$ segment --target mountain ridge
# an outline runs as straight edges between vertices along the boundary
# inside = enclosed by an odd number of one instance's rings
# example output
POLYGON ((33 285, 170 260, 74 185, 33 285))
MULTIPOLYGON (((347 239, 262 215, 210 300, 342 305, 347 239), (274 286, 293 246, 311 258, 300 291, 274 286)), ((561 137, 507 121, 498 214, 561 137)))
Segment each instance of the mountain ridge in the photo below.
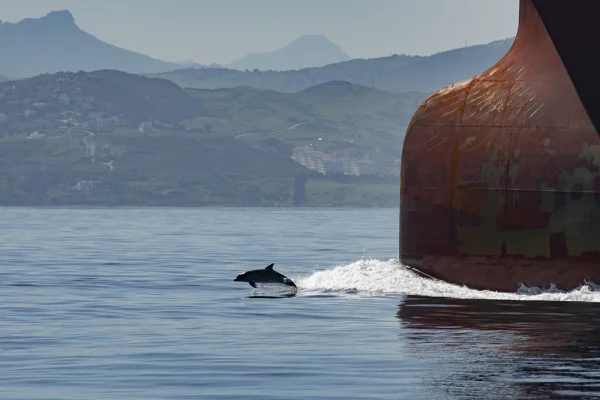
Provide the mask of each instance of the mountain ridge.
POLYGON ((76 23, 74 16, 67 10, 51 12, 40 18, 27 18, 15 23, 9 22, 0 22, 0 51, 4 55, 0 60, 0 74, 16 78, 23 78, 46 73, 88 71, 104 69, 115 69, 131 73, 157 73, 180 68, 179 64, 159 60, 143 54, 121 48, 105 42, 81 29, 76 23))
POLYGON ((288 71, 241 71, 230 69, 213 68, 195 69, 183 69, 162 73, 148 75, 172 80, 181 87, 203 89, 227 88, 241 86, 272 90, 288 93, 298 92, 313 86, 330 81, 345 81, 385 91, 400 93, 413 91, 417 92, 430 93, 450 84, 475 76, 493 65, 505 55, 512 45, 514 37, 485 44, 454 49, 427 56, 396 55, 370 59, 354 59, 324 66, 288 71))
POLYGON ((319 67, 338 62, 347 61, 351 59, 347 54, 343 52, 339 45, 333 43, 325 35, 305 35, 300 37, 283 47, 269 52, 251 53, 240 59, 225 66, 228 68, 238 70, 282 71, 295 70, 312 67, 319 67))
POLYGON ((297 180, 304 175, 306 182, 306 205, 326 204, 363 206, 386 205, 398 206, 397 160, 404 130, 418 105, 426 98, 423 94, 392 94, 345 82, 328 82, 299 93, 289 94, 250 88, 207 90, 185 90, 166 80, 154 79, 112 70, 89 72, 65 72, 0 83, 0 205, 168 205, 172 206, 231 205, 292 205, 297 180), (378 163, 376 176, 323 176, 302 166, 290 157, 295 148, 307 146, 323 152, 357 161, 368 159, 378 163))

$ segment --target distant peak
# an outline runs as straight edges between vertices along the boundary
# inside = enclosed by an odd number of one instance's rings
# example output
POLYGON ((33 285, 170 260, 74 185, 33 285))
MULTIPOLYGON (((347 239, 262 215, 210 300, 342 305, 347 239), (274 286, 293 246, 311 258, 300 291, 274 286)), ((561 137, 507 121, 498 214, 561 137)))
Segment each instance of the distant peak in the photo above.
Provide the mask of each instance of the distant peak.
POLYGON ((44 17, 42 19, 64 23, 73 24, 75 23, 75 19, 71 12, 67 10, 59 10, 57 11, 53 11, 49 13, 44 17))
POLYGON ((331 42, 325 35, 319 34, 308 34, 300 37, 295 40, 296 41, 324 41, 331 42))
POLYGON ((61 28, 69 28, 76 27, 75 19, 71 12, 67 10, 56 10, 58 11, 53 11, 40 18, 27 18, 15 23, 4 22, 3 25, 10 26, 22 26, 43 28, 43 27, 52 29, 61 28))
POLYGON ((328 39, 325 35, 317 34, 306 35, 302 36, 291 42, 288 46, 304 45, 311 46, 323 46, 334 47, 338 48, 339 46, 328 39))

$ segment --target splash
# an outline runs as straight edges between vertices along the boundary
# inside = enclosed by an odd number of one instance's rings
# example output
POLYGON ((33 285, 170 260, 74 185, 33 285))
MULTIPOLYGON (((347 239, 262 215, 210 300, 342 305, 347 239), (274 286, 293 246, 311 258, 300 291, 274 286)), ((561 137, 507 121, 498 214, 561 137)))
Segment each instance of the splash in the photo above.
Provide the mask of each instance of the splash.
POLYGON ((252 298, 286 298, 295 297, 297 293, 296 288, 291 288, 288 286, 281 284, 266 284, 258 283, 256 288, 252 290, 250 295, 247 297, 252 298))
POLYGON ((300 289, 308 295, 322 293, 336 294, 342 296, 357 296, 361 297, 370 296, 409 295, 466 299, 509 300, 557 301, 600 302, 600 293, 597 286, 592 283, 588 283, 580 288, 569 292, 560 291, 554 285, 547 289, 522 287, 516 293, 507 293, 475 290, 441 281, 428 279, 420 276, 396 260, 383 261, 366 259, 348 265, 338 266, 328 270, 318 271, 307 277, 296 277, 295 281, 300 289))

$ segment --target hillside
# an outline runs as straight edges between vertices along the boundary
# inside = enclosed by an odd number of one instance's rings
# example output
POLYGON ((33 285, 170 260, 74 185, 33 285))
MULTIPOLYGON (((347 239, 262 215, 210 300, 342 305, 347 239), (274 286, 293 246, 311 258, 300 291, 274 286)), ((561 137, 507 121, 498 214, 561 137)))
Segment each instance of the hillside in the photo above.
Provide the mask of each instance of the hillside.
POLYGON ((60 73, 21 80, 0 83, 0 205, 59 205, 82 204, 105 205, 280 205, 395 206, 398 202, 398 161, 405 126, 425 95, 416 93, 392 94, 345 82, 330 82, 296 93, 281 93, 244 87, 218 90, 184 90, 170 81, 133 75, 117 71, 105 70, 88 73, 60 73), (292 150, 300 145, 331 154, 342 152, 350 161, 367 159, 377 163, 377 173, 372 176, 321 176, 291 160, 292 150), (297 195, 298 187, 302 187, 302 196, 297 195))
POLYGON ((117 117, 132 124, 155 120, 171 123, 202 115, 208 115, 207 111, 197 99, 191 96, 187 92, 168 80, 144 77, 113 70, 102 70, 90 72, 46 74, 31 78, 0 83, 0 109, 6 117, 3 129, 4 134, 19 133, 26 129, 35 130, 40 127, 51 127, 60 123, 60 117, 75 117, 84 121, 99 117, 117 117))
POLYGON ((331 153, 337 150, 351 150, 358 157, 368 157, 379 162, 383 170, 393 174, 398 172, 396 165, 406 128, 415 111, 425 98, 425 94, 415 93, 395 94, 345 82, 328 82, 297 93, 285 93, 249 88, 238 88, 214 90, 188 90, 209 110, 211 117, 199 117, 181 122, 188 128, 206 130, 237 138, 246 142, 288 154, 297 146, 309 146, 331 153))
POLYGON ((270 155, 234 139, 212 135, 189 135, 184 132, 165 129, 142 133, 135 129, 120 128, 109 132, 97 132, 93 136, 74 133, 52 138, 30 138, 12 137, 0 139, 0 205, 162 205, 179 206, 202 205, 271 205, 291 199, 294 174, 301 168, 286 156, 275 154, 270 155))
POLYGON ((3 55, 0 59, 0 74, 18 78, 34 76, 43 73, 53 73, 61 71, 89 71, 103 69, 114 69, 134 73, 153 73, 172 70, 182 67, 178 64, 161 61, 141 54, 119 48, 104 42, 80 29, 76 24, 73 15, 68 11, 57 11, 50 13, 44 17, 35 19, 25 19, 17 23, 0 22, 0 51, 3 55))
POLYGON ((350 60, 349 56, 343 52, 339 46, 333 43, 323 35, 307 35, 299 38, 282 48, 271 52, 259 53, 252 53, 226 66, 231 69, 239 70, 282 71, 304 69, 302 68, 319 67, 340 62, 350 60))
POLYGON ((200 64, 192 60, 186 60, 177 62, 175 63, 180 66, 178 67, 180 68, 193 68, 197 69, 202 68, 223 68, 223 66, 219 64, 213 63, 209 65, 200 64))
POLYGON ((398 93, 414 92, 431 93, 442 87, 471 77, 480 73, 494 64, 506 54, 512 44, 512 39, 442 52, 427 57, 398 55, 375 59, 357 59, 316 68, 310 68, 294 71, 238 71, 230 69, 213 68, 197 69, 185 69, 152 75, 171 80, 183 88, 212 89, 242 86, 285 92, 298 92, 316 85, 332 81, 346 81, 380 90, 398 93))

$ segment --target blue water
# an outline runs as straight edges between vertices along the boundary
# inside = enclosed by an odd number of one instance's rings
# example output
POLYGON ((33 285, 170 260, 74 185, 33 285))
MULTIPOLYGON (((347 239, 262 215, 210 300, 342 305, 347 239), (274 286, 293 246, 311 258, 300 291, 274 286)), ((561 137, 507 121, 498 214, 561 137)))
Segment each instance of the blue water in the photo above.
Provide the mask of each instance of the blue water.
POLYGON ((513 294, 482 292, 422 279, 398 263, 398 210, 180 209, 52 209, 0 208, 0 399, 453 399, 512 398, 535 399, 600 397, 600 321, 598 317, 600 294, 587 286, 569 293, 525 289, 513 294), (275 269, 294 279, 300 290, 294 298, 249 298, 273 290, 266 286, 253 291, 249 285, 231 281, 238 273, 275 263, 275 269))

